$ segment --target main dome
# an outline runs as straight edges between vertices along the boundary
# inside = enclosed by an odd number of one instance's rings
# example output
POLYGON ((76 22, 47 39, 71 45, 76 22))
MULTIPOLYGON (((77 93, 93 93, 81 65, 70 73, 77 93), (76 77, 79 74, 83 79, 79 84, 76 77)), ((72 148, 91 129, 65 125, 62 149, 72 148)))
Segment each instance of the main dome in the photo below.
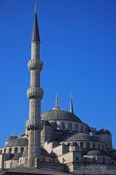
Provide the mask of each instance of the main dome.
POLYGON ((41 118, 42 116, 42 120, 49 121, 57 121, 61 120, 66 121, 70 121, 81 122, 82 124, 82 121, 75 115, 73 113, 62 110, 52 110, 48 111, 44 113, 42 113, 41 118))

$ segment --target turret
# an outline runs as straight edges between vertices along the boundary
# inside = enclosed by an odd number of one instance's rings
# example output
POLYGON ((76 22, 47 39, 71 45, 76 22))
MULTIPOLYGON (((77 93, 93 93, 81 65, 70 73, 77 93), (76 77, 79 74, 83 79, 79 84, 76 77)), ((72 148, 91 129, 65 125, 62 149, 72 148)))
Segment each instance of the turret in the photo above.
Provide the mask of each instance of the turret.
POLYGON ((110 150, 112 149, 112 136, 109 130, 104 128, 100 130, 99 130, 97 134, 98 134, 99 138, 99 140, 105 144, 106 144, 106 145, 109 151, 110 150))

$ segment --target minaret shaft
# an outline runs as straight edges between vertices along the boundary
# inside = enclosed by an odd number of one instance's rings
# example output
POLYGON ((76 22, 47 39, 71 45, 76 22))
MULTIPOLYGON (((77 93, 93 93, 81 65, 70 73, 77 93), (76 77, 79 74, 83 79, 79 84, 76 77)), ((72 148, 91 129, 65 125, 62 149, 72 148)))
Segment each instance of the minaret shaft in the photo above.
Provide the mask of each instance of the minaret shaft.
POLYGON ((30 87, 27 92, 27 94, 29 98, 29 119, 27 122, 27 130, 29 139, 28 140, 28 166, 30 167, 34 167, 35 165, 35 159, 36 161, 40 160, 41 149, 40 142, 40 137, 41 123, 40 125, 41 117, 41 100, 43 95, 43 91, 40 87, 40 73, 42 69, 43 65, 41 61, 40 60, 40 44, 39 31, 38 26, 37 13, 35 13, 34 25, 32 37, 31 52, 31 59, 28 64, 28 67, 30 71, 30 87))
POLYGON ((38 42, 32 42, 31 47, 31 59, 40 59, 40 43, 38 42))

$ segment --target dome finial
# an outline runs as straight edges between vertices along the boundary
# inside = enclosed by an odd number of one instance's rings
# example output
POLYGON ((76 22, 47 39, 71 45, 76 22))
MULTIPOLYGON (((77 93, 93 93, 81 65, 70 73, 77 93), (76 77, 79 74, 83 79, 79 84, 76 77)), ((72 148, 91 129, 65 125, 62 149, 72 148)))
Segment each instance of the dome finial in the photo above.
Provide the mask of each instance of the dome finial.
POLYGON ((73 113, 74 112, 73 109, 73 104, 72 97, 72 93, 70 96, 70 112, 73 113))
POLYGON ((56 95, 55 108, 54 106, 53 110, 59 110, 60 108, 58 105, 58 101, 59 103, 58 99, 58 95, 56 95))

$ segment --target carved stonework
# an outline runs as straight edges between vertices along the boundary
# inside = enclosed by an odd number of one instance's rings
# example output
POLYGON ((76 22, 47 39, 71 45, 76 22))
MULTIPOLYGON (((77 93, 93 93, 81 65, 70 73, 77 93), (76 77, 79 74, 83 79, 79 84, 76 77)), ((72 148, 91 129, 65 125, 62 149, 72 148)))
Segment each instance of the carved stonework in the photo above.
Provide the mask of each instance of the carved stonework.
POLYGON ((32 87, 28 89, 27 92, 27 96, 30 98, 36 98, 40 100, 42 99, 43 95, 44 92, 43 92, 42 88, 37 87, 35 88, 36 87, 32 87))
POLYGON ((31 70, 39 70, 39 72, 42 70, 43 66, 43 62, 40 60, 35 59, 31 59, 28 63, 28 69, 31 70))
POLYGON ((41 130, 42 129, 42 125, 40 124, 29 124, 28 122, 27 127, 28 132, 30 130, 41 130))

